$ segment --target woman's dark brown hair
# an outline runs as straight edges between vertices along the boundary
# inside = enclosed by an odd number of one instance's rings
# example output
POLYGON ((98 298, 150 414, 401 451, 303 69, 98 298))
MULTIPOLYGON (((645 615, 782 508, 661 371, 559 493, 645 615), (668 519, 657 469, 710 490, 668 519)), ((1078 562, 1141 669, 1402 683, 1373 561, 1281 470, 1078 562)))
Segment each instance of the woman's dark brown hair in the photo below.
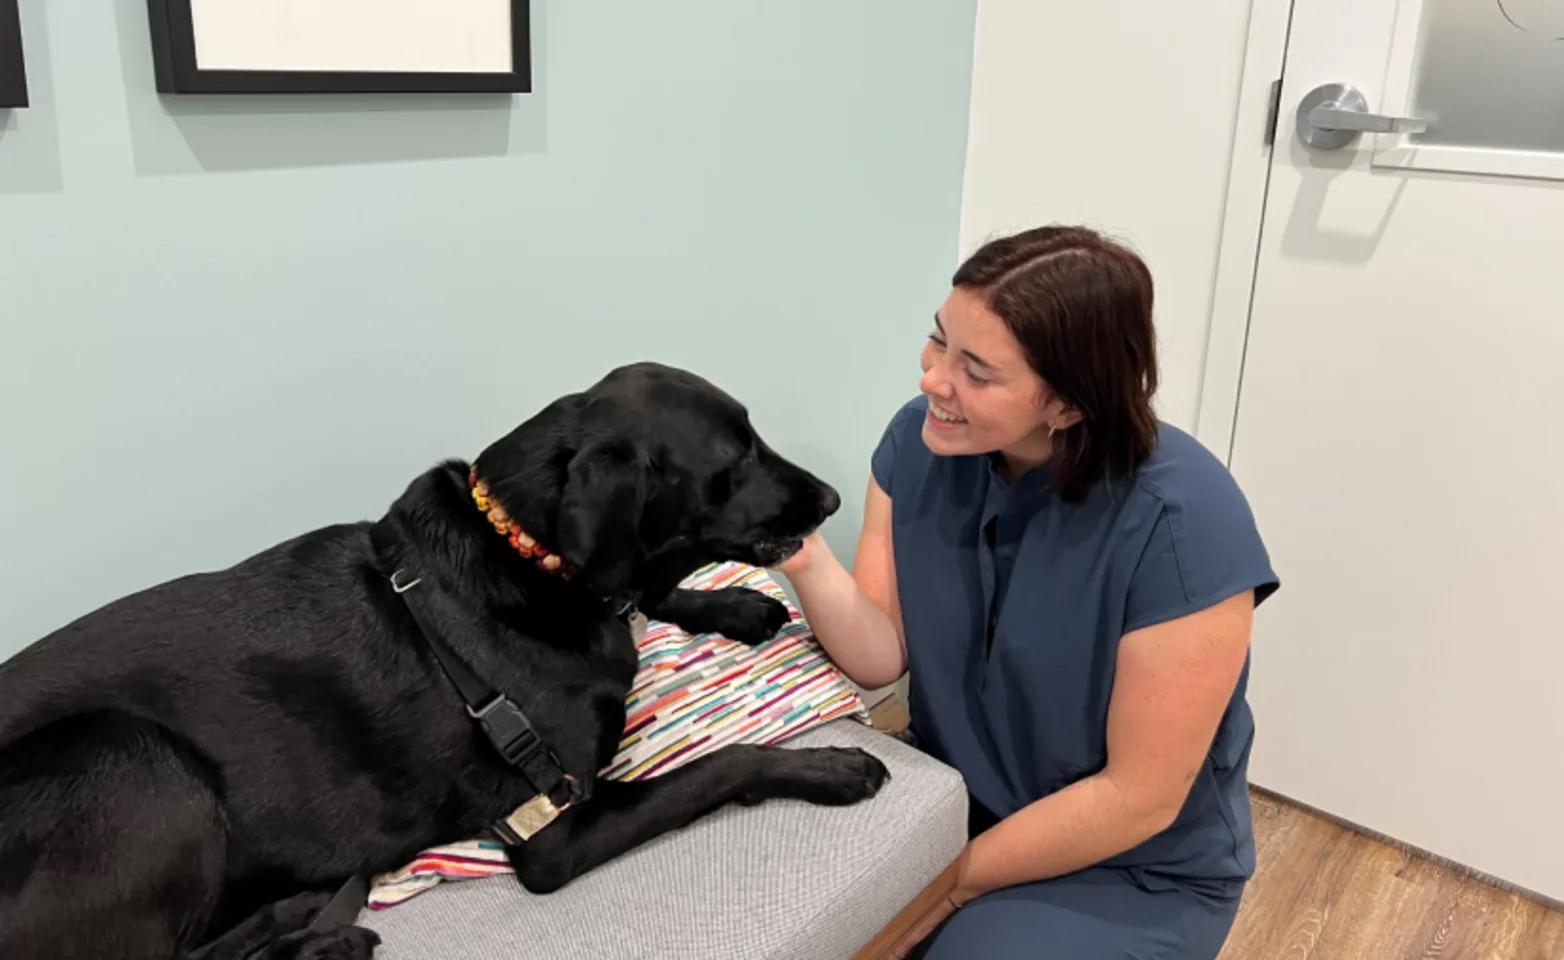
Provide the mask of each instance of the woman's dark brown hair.
POLYGON ((1159 383, 1153 323, 1153 285, 1149 270, 1137 254, 1087 228, 1048 225, 988 242, 958 268, 953 285, 985 294, 988 308, 1001 318, 1021 345, 1031 367, 1060 399, 1079 410, 1082 422, 1055 435, 1051 465, 1055 489, 1067 501, 1079 503, 1098 482, 1128 477, 1144 462, 1155 446, 1158 425, 1151 401, 1159 383))

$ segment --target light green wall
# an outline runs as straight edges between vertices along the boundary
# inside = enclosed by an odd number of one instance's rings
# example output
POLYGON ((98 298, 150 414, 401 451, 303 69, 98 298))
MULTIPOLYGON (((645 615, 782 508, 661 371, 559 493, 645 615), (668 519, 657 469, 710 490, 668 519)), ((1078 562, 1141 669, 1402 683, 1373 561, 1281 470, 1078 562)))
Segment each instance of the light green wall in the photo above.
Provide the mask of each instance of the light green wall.
POLYGON ((827 533, 845 557, 852 549, 871 449, 887 419, 916 386, 919 343, 955 261, 975 0, 535 0, 538 93, 518 98, 161 99, 153 92, 144 0, 22 0, 35 107, 0 117, 0 657, 111 598, 185 572, 219 567, 312 526, 379 515, 410 477, 443 456, 469 456, 557 394, 582 388, 616 364, 648 357, 696 369, 741 396, 772 443, 839 485, 847 505, 827 533))

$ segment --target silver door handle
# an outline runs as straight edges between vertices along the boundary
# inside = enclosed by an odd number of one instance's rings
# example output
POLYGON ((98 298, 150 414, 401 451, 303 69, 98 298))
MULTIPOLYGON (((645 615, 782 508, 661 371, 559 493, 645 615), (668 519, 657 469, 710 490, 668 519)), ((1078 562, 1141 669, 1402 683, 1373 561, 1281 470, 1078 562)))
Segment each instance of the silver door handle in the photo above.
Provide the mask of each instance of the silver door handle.
POLYGON ((1412 134, 1424 132, 1428 126, 1427 120, 1421 118, 1389 116, 1364 112, 1327 104, 1316 107, 1309 111, 1308 119, 1315 128, 1331 131, 1349 131, 1383 133, 1407 133, 1412 134))
POLYGON ((1312 148, 1323 150, 1338 150, 1354 144, 1364 132, 1416 134, 1426 131, 1430 125, 1425 118, 1387 116, 1368 112, 1367 100, 1360 91, 1348 84, 1332 83, 1318 86, 1305 95, 1300 103, 1297 116, 1297 132, 1301 140, 1312 148))

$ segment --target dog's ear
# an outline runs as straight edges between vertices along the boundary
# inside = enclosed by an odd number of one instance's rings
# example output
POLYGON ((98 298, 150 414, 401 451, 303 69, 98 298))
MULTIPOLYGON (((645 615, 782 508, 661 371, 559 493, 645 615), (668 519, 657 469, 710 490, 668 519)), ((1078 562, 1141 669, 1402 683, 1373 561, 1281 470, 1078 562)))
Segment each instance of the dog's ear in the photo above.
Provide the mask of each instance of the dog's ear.
POLYGON ((639 529, 647 497, 649 470, 646 458, 626 439, 594 442, 578 450, 570 460, 562 493, 556 533, 559 553, 599 591, 615 602, 633 599, 630 587, 642 554, 639 529))

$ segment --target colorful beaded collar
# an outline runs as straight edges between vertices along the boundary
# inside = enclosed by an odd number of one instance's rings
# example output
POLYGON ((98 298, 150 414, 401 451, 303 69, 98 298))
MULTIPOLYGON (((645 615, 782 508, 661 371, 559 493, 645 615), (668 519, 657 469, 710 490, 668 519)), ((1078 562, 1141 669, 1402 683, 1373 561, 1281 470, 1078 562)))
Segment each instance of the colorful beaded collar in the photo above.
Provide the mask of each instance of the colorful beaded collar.
POLYGON ((473 499, 478 509, 484 513, 496 532, 506 537, 513 548, 523 557, 532 560, 535 565, 546 572, 568 579, 571 574, 562 557, 549 551, 523 530, 494 497, 487 481, 480 479, 475 466, 469 473, 469 485, 473 499))

